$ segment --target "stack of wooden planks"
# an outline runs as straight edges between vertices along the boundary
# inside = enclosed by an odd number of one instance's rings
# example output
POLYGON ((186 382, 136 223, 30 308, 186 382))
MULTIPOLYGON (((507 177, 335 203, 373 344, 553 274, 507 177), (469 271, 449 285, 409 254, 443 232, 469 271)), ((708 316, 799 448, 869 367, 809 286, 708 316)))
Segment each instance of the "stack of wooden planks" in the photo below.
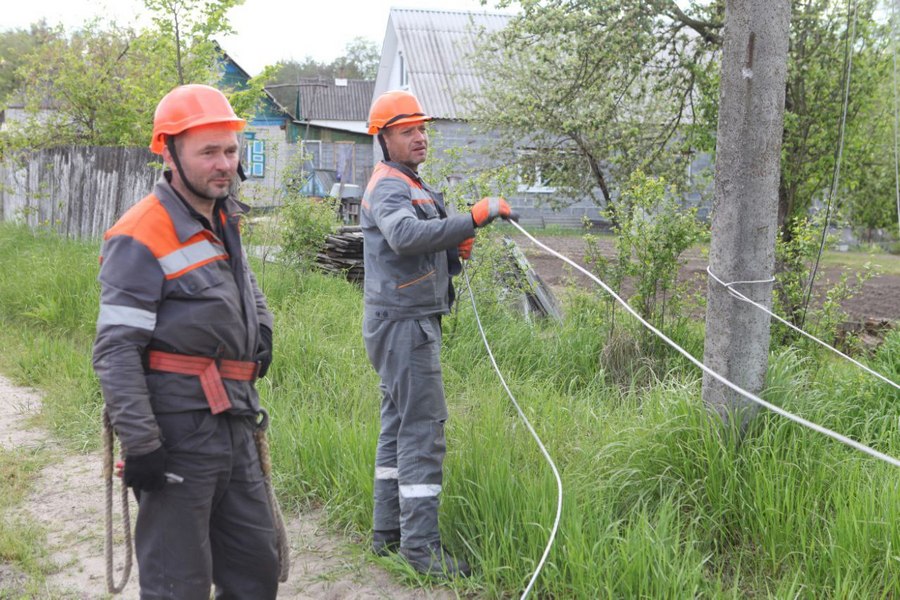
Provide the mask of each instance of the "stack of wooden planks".
POLYGON ((327 236, 321 251, 317 254, 315 262, 317 267, 331 274, 343 276, 349 281, 361 284, 364 278, 363 255, 363 236, 359 226, 342 226, 337 232, 327 236))

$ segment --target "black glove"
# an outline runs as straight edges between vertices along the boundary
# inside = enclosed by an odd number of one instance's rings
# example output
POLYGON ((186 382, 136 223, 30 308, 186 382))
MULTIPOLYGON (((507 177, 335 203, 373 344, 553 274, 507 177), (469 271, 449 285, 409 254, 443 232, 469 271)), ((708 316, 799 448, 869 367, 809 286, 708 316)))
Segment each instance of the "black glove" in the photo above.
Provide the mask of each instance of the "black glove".
POLYGON ((148 454, 133 456, 126 454, 123 478, 126 485, 136 490, 153 491, 162 489, 166 482, 165 471, 167 451, 161 446, 148 454))
POLYGON ((256 361, 259 363, 258 378, 263 378, 266 374, 272 361, 273 337, 272 331, 264 325, 260 325, 260 341, 257 352, 256 361))

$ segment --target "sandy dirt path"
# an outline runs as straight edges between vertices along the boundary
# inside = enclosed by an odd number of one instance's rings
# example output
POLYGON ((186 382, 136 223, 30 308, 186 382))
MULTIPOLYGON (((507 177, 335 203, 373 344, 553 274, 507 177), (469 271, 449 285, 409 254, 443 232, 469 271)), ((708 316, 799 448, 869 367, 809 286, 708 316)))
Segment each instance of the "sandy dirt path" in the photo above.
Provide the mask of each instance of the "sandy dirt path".
MULTIPOLYGON (((47 533, 48 552, 55 567, 37 599, 107 599, 105 576, 104 533, 105 490, 101 475, 102 465, 101 453, 78 454, 67 451, 45 431, 33 425, 31 417, 39 413, 41 406, 40 392, 16 386, 0 375, 0 446, 6 449, 42 448, 59 457, 42 470, 32 492, 18 509, 28 519, 41 525, 47 533)), ((443 599, 456 597, 449 589, 419 590, 401 586, 356 546, 323 528, 321 513, 310 513, 287 516, 292 559, 291 577, 280 589, 279 598, 302 600, 383 599, 443 599)), ((13 566, 0 563, 0 598, 21 598, 23 577, 13 566)), ((138 599, 136 565, 127 586, 118 599, 138 599)), ((121 577, 124 548, 120 536, 116 548, 117 582, 121 577)), ((116 517, 121 523, 118 490, 116 486, 116 517)), ((137 512, 132 498, 131 513, 137 512)))

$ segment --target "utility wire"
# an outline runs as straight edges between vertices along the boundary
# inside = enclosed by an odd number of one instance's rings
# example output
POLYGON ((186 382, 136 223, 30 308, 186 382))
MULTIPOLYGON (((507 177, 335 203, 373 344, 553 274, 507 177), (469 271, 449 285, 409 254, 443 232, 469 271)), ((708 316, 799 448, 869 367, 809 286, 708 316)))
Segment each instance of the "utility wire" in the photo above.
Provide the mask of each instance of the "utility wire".
POLYGON ((820 245, 808 283, 800 323, 801 329, 804 324, 811 295, 817 272, 826 241, 828 228, 830 224, 831 208, 839 186, 840 170, 842 159, 845 129, 849 98, 852 64, 852 43, 855 39, 856 24, 858 13, 856 0, 852 0, 852 20, 851 16, 851 0, 848 0, 848 19, 849 29, 845 45, 844 92, 843 96, 838 145, 836 149, 835 163, 832 178, 832 183, 826 208, 826 213, 821 236, 820 245))
POLYGON ((539 447, 554 474, 557 486, 558 494, 556 515, 549 539, 542 556, 528 584, 522 594, 519 600, 525 600, 532 589, 548 557, 557 533, 561 516, 563 500, 563 490, 560 476, 556 466, 538 435, 527 418, 507 384, 498 366, 489 344, 479 316, 474 296, 474 292, 465 265, 463 265, 463 272, 478 328, 493 367, 516 410, 539 447))
POLYGON ((748 303, 764 312, 790 328, 821 345, 842 357, 851 362, 855 365, 895 388, 900 389, 900 385, 879 373, 857 361, 821 340, 801 329, 795 326, 776 314, 769 310, 764 306, 754 301, 732 287, 741 284, 766 283, 771 283, 773 279, 762 281, 739 281, 727 283, 723 281, 713 273, 709 267, 707 267, 707 273, 712 279, 727 289, 730 295, 741 301, 748 303))
POLYGON ((517 223, 508 221, 536 245, 570 265, 587 276, 598 284, 617 301, 636 319, 643 325, 704 372, 735 392, 757 404, 781 416, 807 428, 822 434, 891 465, 900 468, 900 460, 876 450, 820 425, 816 424, 766 401, 740 387, 713 370, 669 338, 643 318, 625 301, 619 296, 605 283, 590 272, 568 258, 545 245, 536 239, 517 223))

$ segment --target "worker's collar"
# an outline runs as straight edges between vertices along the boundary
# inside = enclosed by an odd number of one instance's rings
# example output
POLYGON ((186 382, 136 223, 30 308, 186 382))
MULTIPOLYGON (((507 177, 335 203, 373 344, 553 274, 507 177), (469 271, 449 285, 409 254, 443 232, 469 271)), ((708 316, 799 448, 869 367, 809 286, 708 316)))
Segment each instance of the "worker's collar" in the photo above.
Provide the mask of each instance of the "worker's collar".
POLYGON ((172 171, 164 171, 164 176, 175 195, 181 202, 187 210, 189 215, 194 219, 200 223, 202 227, 213 232, 221 238, 221 220, 219 215, 224 208, 225 198, 219 198, 215 199, 212 213, 213 224, 202 214, 194 208, 172 184, 172 171))
POLYGON ((391 161, 382 161, 387 165, 391 167, 400 171, 414 180, 420 183, 424 183, 419 174, 411 169, 405 165, 397 162, 391 161))

